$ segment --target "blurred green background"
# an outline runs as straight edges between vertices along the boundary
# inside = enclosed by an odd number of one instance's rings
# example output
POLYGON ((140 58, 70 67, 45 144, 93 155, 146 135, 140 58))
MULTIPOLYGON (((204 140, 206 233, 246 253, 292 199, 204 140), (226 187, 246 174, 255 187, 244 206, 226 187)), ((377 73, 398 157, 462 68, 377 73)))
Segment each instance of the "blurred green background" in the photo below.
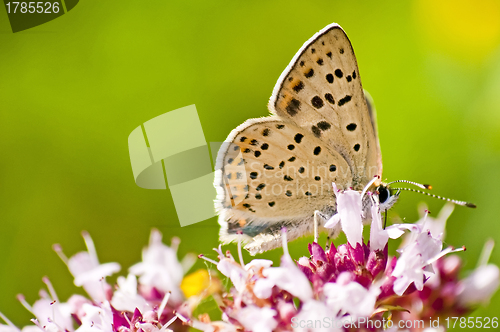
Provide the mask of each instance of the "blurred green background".
MULTIPOLYGON (((21 327, 32 317, 16 300, 15 295, 22 292, 32 304, 43 285, 41 276, 49 275, 62 301, 76 290, 67 269, 50 247, 59 242, 68 256, 85 249, 79 231, 88 230, 95 241, 101 262, 119 261, 123 272, 140 259, 141 249, 146 245, 151 227, 160 228, 167 243, 173 235, 181 237, 180 255, 190 252, 216 257, 211 248, 217 246, 218 225, 215 218, 185 228, 180 228, 169 191, 144 190, 134 185, 126 138, 134 128, 157 115, 195 103, 208 141, 223 141, 232 129, 248 118, 267 115, 267 102, 276 81, 296 51, 314 33, 333 21, 344 27, 355 49, 363 84, 375 100, 386 180, 406 179, 433 184, 435 194, 476 202, 477 210, 457 207, 448 224, 447 245, 466 245, 468 250, 461 254, 467 268, 474 268, 485 240, 492 236, 499 244, 500 129, 500 2, 495 0, 466 0, 358 1, 136 1, 81 1, 71 12, 44 25, 12 34, 5 11, 0 8, 0 310, 21 327)), ((425 200, 436 215, 444 202, 406 192, 391 213, 415 222, 418 203, 425 200)), ((495 317, 500 306, 500 294, 495 295, 489 307, 477 310, 473 315, 495 317)), ((306 239, 289 245, 294 256, 306 255, 306 239)), ((493 251, 491 261, 500 265, 500 247, 493 251)), ((276 250, 263 256, 277 260, 283 251, 276 250)))

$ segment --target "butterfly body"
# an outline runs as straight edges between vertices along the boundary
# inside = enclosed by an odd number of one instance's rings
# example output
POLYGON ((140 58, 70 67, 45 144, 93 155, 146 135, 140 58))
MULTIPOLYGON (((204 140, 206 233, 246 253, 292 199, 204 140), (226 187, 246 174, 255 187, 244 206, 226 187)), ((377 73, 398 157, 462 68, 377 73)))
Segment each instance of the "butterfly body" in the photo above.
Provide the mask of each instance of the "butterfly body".
MULTIPOLYGON (((271 116, 247 121, 233 130, 219 151, 216 166, 216 175, 214 183, 218 193, 215 204, 221 226, 220 238, 224 242, 234 241, 241 232, 248 243, 246 247, 253 254, 280 246, 280 228, 287 227, 289 240, 312 232, 314 227, 314 214, 326 220, 336 213, 336 203, 332 183, 336 184, 339 189, 353 188, 360 191, 376 176, 381 176, 382 165, 374 110, 362 87, 355 56, 350 42, 342 28, 336 24, 331 24, 316 34, 302 46, 278 80, 269 102, 271 116)), ((375 195, 381 183, 377 181, 369 190, 375 195)), ((333 233, 339 230, 328 230, 333 233)))

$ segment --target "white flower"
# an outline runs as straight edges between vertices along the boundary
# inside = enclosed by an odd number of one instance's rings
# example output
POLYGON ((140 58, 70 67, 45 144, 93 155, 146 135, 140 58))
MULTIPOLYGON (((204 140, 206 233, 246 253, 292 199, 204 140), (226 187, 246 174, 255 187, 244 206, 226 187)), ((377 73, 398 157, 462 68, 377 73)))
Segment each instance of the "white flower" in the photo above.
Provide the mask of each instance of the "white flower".
POLYGON ((91 301, 83 296, 82 295, 74 294, 68 299, 67 304, 69 305, 71 313, 75 315, 79 319, 85 315, 85 311, 82 309, 84 303, 88 304, 92 304, 92 301, 91 301))
POLYGON ((341 323, 339 320, 325 304, 316 300, 310 300, 305 302, 298 315, 292 318, 292 327, 295 332, 308 332, 312 331, 319 332, 339 332, 344 331, 341 323))
POLYGON ((110 290, 110 286, 104 282, 105 277, 109 276, 121 270, 119 263, 110 263, 100 264, 97 255, 94 244, 90 236, 87 232, 82 232, 88 251, 77 253, 68 260, 61 250, 60 246, 54 246, 54 249, 66 264, 70 272, 74 277, 74 284, 79 287, 82 286, 92 299, 99 301, 103 301, 107 300, 107 296, 106 292, 110 290))
POLYGON ((50 281, 46 276, 42 280, 46 285, 51 295, 44 290, 39 291, 41 299, 37 300, 31 307, 22 295, 18 295, 18 299, 24 307, 32 313, 36 317, 37 325, 42 327, 47 331, 74 331, 71 307, 72 306, 67 303, 60 302, 58 297, 50 281))
POLYGON ((469 276, 458 283, 456 292, 458 301, 462 306, 469 307, 481 304, 487 304, 494 293, 495 293, 499 286, 500 280, 500 271, 497 265, 487 264, 488 261, 494 246, 493 240, 489 240, 485 244, 479 261, 479 265, 469 276))
POLYGON ((81 326, 74 332, 114 332, 113 327, 113 320, 112 311, 109 302, 106 301, 97 306, 90 304, 85 303, 81 306, 84 313, 83 316, 79 317, 81 321, 81 326))
POLYGON ((276 311, 270 308, 265 307, 261 308, 257 306, 253 305, 249 305, 238 311, 236 319, 244 326, 246 330, 250 331, 261 332, 271 332, 277 327, 278 323, 274 317, 277 313, 276 311))
POLYGON ((238 327, 229 323, 219 321, 208 323, 204 323, 197 320, 193 320, 192 323, 192 327, 199 330, 206 332, 236 332, 238 331, 238 327))
MULTIPOLYGON (((162 243, 162 235, 158 230, 153 229, 150 236, 149 246, 143 249, 142 256, 142 262, 136 264, 129 268, 129 272, 134 275, 139 276, 139 281, 141 285, 146 286, 153 287, 160 291, 166 293, 170 291, 172 300, 177 303, 182 302, 183 296, 179 286, 185 273, 182 264, 178 261, 176 247, 169 247, 162 243)), ((178 240, 172 240, 177 242, 178 245, 178 240)))
POLYGON ((74 331, 73 325, 73 321, 69 307, 66 303, 61 303, 53 300, 49 298, 42 298, 34 303, 32 307, 32 311, 41 325, 46 327, 47 330, 63 331, 65 330, 70 331, 74 331))
POLYGON ((451 249, 441 253, 442 243, 439 239, 433 238, 430 232, 422 232, 418 226, 412 230, 413 240, 404 248, 400 250, 402 253, 398 259, 395 267, 391 275, 397 277, 394 283, 394 292, 401 296, 411 283, 414 283, 417 290, 423 290, 425 272, 433 272, 431 263, 444 254, 451 251, 451 249))
POLYGON ((226 258, 221 258, 217 265, 217 269, 225 276, 230 278, 237 291, 240 292, 244 290, 248 273, 242 266, 233 260, 226 258))
POLYGON ((254 259, 245 265, 245 270, 250 271, 250 270, 254 270, 256 271, 260 269, 261 268, 268 268, 272 266, 273 264, 274 263, 270 260, 262 259, 254 259))
POLYGON ((325 284, 323 288, 324 295, 326 296, 326 305, 331 309, 333 313, 342 316, 347 313, 355 319, 359 317, 370 317, 374 311, 377 297, 380 293, 380 287, 372 286, 369 290, 367 289, 357 282, 350 280, 350 272, 343 272, 338 277, 335 283, 330 282, 325 284))
POLYGON ((137 289, 137 279, 135 275, 129 274, 126 278, 122 276, 118 277, 117 282, 118 286, 114 293, 111 301, 111 305, 117 310, 122 311, 128 311, 133 312, 137 308, 143 314, 148 310, 152 310, 151 306, 147 302, 143 297, 138 294, 137 289))
POLYGON ((378 204, 373 204, 371 208, 372 220, 370 230, 370 248, 372 251, 379 250, 383 250, 386 245, 388 241, 389 236, 388 231, 383 228, 381 217, 379 210, 378 204))
POLYGON ((445 229, 447 220, 450 216, 454 210, 455 205, 451 203, 445 204, 438 214, 436 218, 432 217, 432 214, 428 213, 427 205, 423 202, 419 207, 419 211, 420 219, 415 223, 422 227, 422 229, 430 231, 433 237, 438 238, 444 238, 445 234, 445 229))
POLYGON ((325 223, 324 227, 329 228, 334 228, 340 219, 342 229, 345 234, 350 245, 354 248, 356 248, 357 243, 362 243, 362 234, 363 230, 362 215, 362 195, 358 191, 350 190, 341 191, 337 189, 337 186, 333 182, 333 187, 336 197, 338 213, 325 223))
POLYGON ((254 288, 255 295, 260 298, 267 298, 271 296, 273 286, 276 286, 287 291, 293 295, 304 301, 311 299, 313 295, 313 292, 309 281, 305 275, 294 263, 287 250, 286 244, 284 244, 284 254, 282 257, 280 267, 273 267, 265 268, 261 273, 267 278, 261 278, 256 281, 254 288))
MULTIPOLYGON (((0 324, 0 332, 20 332, 21 330, 15 326, 13 325, 8 325, 0 324)), ((36 329, 38 329, 37 326, 36 329)), ((31 325, 30 327, 32 327, 31 325)))

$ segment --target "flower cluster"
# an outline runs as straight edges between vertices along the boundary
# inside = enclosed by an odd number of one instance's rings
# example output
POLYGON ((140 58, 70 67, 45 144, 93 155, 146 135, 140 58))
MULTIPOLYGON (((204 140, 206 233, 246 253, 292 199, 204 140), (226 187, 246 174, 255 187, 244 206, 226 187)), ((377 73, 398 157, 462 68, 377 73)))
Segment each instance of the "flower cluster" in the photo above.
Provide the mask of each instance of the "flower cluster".
MULTIPOLYGON (((499 286, 500 272, 499 267, 487 263, 493 247, 493 241, 487 241, 478 267, 464 279, 460 279, 461 261, 457 255, 447 255, 464 249, 442 248, 446 221, 453 209, 453 205, 446 205, 437 218, 430 217, 424 207, 419 221, 414 224, 397 224, 384 228, 376 196, 351 190, 342 191, 336 190, 338 213, 325 223, 325 227, 340 227, 346 235, 347 243, 336 246, 331 242, 324 248, 315 242, 308 245, 309 256, 294 260, 288 252, 285 228, 282 233, 284 255, 278 268, 269 260, 255 259, 244 265, 239 243, 237 260, 229 253, 217 248, 218 260, 212 260, 202 255, 200 257, 216 265, 218 271, 230 280, 232 285, 225 291, 209 269, 204 269, 185 275, 194 262, 194 257, 188 255, 180 262, 177 257, 178 239, 173 239, 170 247, 162 243, 162 234, 156 230, 152 231, 149 245, 143 250, 142 261, 130 267, 128 277, 119 276, 114 288, 105 280, 121 268, 117 263, 99 263, 93 241, 87 233, 83 234, 88 251, 78 253, 68 259, 58 244, 53 247, 68 267, 76 285, 84 288, 89 296, 73 295, 65 302, 61 302, 48 278, 43 279, 48 291, 40 291, 41 298, 31 306, 21 295, 18 300, 36 317, 22 332, 96 332, 154 332, 187 331, 191 328, 207 332, 282 331, 421 331, 443 331, 444 327, 429 326, 430 319, 466 315, 479 305, 487 303, 499 286), (195 316, 192 312, 203 312, 202 300, 211 294, 221 310, 221 319, 213 322, 207 313, 195 316), (396 257, 388 256, 389 239, 394 239, 404 236, 396 257), (371 219, 369 241, 363 239, 363 220, 371 219), (368 195, 370 219, 363 215, 363 194, 368 195), (407 326, 408 321, 423 323, 417 326, 407 326)), ((0 313, 7 325, 0 324, 0 332, 21 332, 16 326, 0 313)))
MULTIPOLYGON (((55 245, 54 249, 64 262, 73 276, 75 285, 83 287, 89 296, 73 295, 65 302, 60 301, 53 286, 47 277, 43 278, 48 290, 40 291, 41 298, 31 305, 19 294, 18 299, 37 318, 32 320, 34 325, 23 327, 22 332, 74 332, 147 332, 188 331, 188 325, 183 323, 190 317, 193 308, 203 296, 210 292, 216 291, 213 286, 208 287, 205 276, 207 272, 203 270, 186 277, 184 275, 194 262, 197 257, 188 255, 180 263, 177 257, 178 239, 174 238, 170 247, 162 244, 162 234, 155 229, 151 233, 149 246, 143 250, 141 262, 132 266, 127 277, 120 276, 114 289, 104 279, 119 271, 121 266, 117 263, 99 263, 93 242, 88 233, 84 232, 83 236, 87 246, 87 251, 80 252, 68 259, 59 245, 55 245), (184 288, 183 283, 185 279, 197 280, 184 288), (193 296, 186 300, 185 292, 193 296), (194 290, 193 286, 197 286, 199 290, 194 290)), ((0 331, 13 332, 22 331, 0 313, 0 316, 9 324, 0 326, 0 331)))
POLYGON ((494 265, 486 265, 488 258, 483 259, 483 264, 466 279, 458 280, 459 258, 455 255, 444 256, 464 249, 443 248, 444 224, 454 207, 447 205, 437 219, 431 218, 426 211, 416 224, 397 224, 383 229, 377 198, 372 196, 370 239, 366 244, 363 240, 362 194, 354 190, 337 191, 338 214, 326 223, 324 227, 334 227, 340 223, 348 242, 337 247, 333 244, 327 245, 326 250, 317 243, 309 244, 310 257, 302 257, 295 263, 288 253, 286 241, 286 230, 283 230, 283 254, 280 267, 273 267, 271 261, 255 259, 244 266, 240 255, 239 264, 230 253, 223 254, 221 249, 217 249, 219 261, 214 263, 220 272, 231 280, 233 286, 224 297, 223 322, 235 328, 230 331, 373 331, 391 330, 420 331, 429 326, 430 318, 467 315, 477 304, 487 301, 498 288, 500 270, 494 265), (405 234, 404 240, 398 251, 399 257, 389 257, 388 252, 388 240, 398 238, 405 234), (406 322, 410 320, 421 321, 422 325, 409 328, 406 322))

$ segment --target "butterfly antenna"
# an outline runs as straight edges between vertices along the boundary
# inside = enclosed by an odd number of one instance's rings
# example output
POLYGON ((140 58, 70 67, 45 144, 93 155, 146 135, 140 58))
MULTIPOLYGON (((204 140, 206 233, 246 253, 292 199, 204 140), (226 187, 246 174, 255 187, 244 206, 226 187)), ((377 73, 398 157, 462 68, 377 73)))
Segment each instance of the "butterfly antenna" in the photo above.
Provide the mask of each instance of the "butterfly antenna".
POLYGON ((393 181, 386 184, 389 185, 393 183, 402 183, 400 182, 411 184, 416 186, 422 189, 432 189, 432 186, 427 184, 422 184, 411 181, 405 180, 395 180, 397 181, 393 181))
MULTIPOLYGON (((416 189, 406 188, 393 188, 399 191, 403 190, 415 192, 446 201, 453 203, 457 205, 464 206, 472 208, 476 208, 476 205, 472 203, 452 199, 443 197, 425 192, 416 189)), ((405 181, 394 181, 397 182, 407 182, 405 181)))

